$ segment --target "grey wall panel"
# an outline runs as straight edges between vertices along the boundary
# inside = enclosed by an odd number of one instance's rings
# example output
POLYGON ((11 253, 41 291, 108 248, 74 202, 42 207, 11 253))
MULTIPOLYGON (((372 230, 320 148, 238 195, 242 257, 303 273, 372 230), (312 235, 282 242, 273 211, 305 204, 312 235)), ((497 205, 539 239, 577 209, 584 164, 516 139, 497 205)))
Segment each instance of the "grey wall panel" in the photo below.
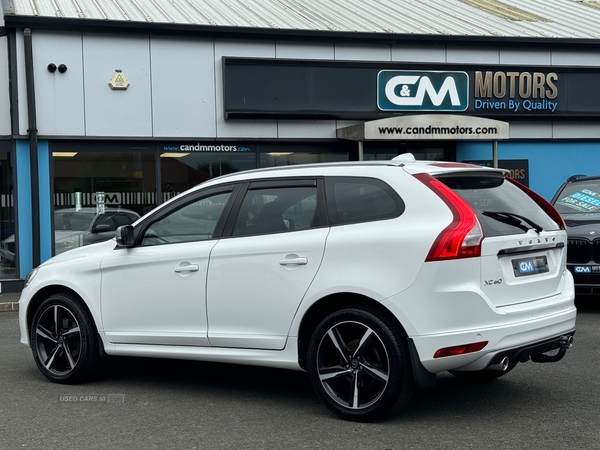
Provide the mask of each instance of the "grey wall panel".
POLYGON ((392 61, 411 62, 421 62, 425 63, 429 62, 436 63, 444 63, 446 60, 446 48, 442 46, 404 46, 396 45, 392 47, 392 61))
POLYGON ((336 121, 310 121, 278 120, 278 138, 295 138, 302 139, 313 138, 336 139, 336 121))
POLYGON ((32 34, 34 65, 35 92, 38 130, 40 135, 63 136, 83 136, 85 132, 85 125, 83 79, 82 38, 80 33, 65 33, 41 31, 34 30, 32 34), (51 73, 48 69, 49 64, 53 64, 57 67, 64 64, 67 69, 63 74, 58 69, 51 73))
POLYGON ((352 126, 364 123, 364 121, 344 120, 337 120, 336 123, 336 129, 338 129, 352 126))
POLYGON ((388 45, 363 45, 341 44, 335 44, 335 60, 341 61, 346 60, 388 61, 391 61, 391 47, 388 45))
POLYGON ((552 122, 511 122, 509 125, 509 139, 552 139, 552 122))
POLYGON ((214 66, 214 47, 212 39, 200 39, 194 40, 166 37, 152 37, 150 41, 152 85, 152 108, 153 136, 158 137, 216 137, 216 102, 214 66))
POLYGON ((216 100, 217 110, 217 138, 233 138, 237 137, 254 138, 273 138, 277 137, 277 121, 273 120, 244 120, 226 121, 224 117, 223 98, 223 81, 222 56, 250 57, 261 58, 275 58, 275 42, 269 41, 264 41, 243 42, 231 40, 216 40, 215 45, 215 63, 216 86, 217 96, 216 100))
POLYGON ((276 58, 310 59, 334 59, 334 45, 331 43, 302 43, 283 41, 277 41, 275 49, 276 51, 276 58))
POLYGON ((551 61, 552 65, 584 66, 600 67, 600 51, 587 51, 571 49, 567 50, 560 50, 554 49, 551 54, 551 61))
POLYGON ((83 34, 85 107, 86 115, 86 136, 117 136, 152 137, 149 36, 83 34), (121 70, 131 84, 127 90, 111 90, 108 84, 115 70, 121 70))
POLYGON ((446 53, 446 62, 451 63, 482 64, 499 64, 499 50, 496 48, 484 48, 462 47, 452 47, 448 46, 446 53))
POLYGON ((9 90, 9 67, 8 50, 7 37, 0 37, 0 135, 11 135, 10 99, 9 90))
POLYGON ((551 65, 551 51, 544 49, 525 49, 525 48, 516 50, 514 49, 506 49, 500 48, 500 64, 512 64, 535 65, 551 65))
POLYGON ((25 74, 24 39, 21 29, 16 34, 17 71, 18 95, 17 103, 18 107, 19 135, 24 136, 28 135, 28 120, 27 101, 26 78, 25 74))
POLYGON ((553 139, 600 139, 600 122, 555 122, 553 125, 553 139))

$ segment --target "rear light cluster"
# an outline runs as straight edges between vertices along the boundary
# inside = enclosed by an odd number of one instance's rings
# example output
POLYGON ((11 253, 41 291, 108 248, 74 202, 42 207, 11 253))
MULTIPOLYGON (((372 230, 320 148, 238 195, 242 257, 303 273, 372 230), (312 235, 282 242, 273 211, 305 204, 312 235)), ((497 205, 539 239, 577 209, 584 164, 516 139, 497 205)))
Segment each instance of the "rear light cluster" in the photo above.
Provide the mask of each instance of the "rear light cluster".
POLYGON ((428 174, 422 174, 413 175, 428 187, 442 199, 451 211, 453 215, 453 220, 440 234, 436 239, 425 261, 434 261, 481 256, 481 244, 484 234, 476 214, 467 202, 443 183, 428 174))
POLYGON ((488 341, 481 341, 479 342, 473 343, 455 346, 443 348, 440 349, 435 352, 433 357, 436 358, 461 355, 476 352, 482 350, 488 343, 488 341))

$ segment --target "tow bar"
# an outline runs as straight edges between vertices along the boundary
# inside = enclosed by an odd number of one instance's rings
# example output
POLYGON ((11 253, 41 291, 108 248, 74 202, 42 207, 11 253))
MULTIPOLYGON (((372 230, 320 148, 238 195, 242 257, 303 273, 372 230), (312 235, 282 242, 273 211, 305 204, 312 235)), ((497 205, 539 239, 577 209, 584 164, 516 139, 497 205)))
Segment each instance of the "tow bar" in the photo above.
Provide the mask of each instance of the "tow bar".
POLYGON ((573 344, 573 336, 561 336, 559 340, 560 349, 557 354, 553 355, 546 355, 542 353, 531 355, 531 361, 539 363, 543 363, 560 361, 564 356, 567 350, 571 348, 573 344))

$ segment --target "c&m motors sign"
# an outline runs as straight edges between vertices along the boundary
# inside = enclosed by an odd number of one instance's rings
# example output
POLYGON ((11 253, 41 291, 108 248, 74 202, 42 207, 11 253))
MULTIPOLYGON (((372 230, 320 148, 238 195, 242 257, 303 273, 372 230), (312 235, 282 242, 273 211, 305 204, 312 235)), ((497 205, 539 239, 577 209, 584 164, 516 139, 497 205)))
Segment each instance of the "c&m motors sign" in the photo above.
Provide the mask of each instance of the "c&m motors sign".
POLYGON ((438 72, 434 71, 413 71, 383 70, 378 73, 377 84, 378 108, 383 111, 465 111, 469 105, 469 77, 465 72, 453 71, 438 72))

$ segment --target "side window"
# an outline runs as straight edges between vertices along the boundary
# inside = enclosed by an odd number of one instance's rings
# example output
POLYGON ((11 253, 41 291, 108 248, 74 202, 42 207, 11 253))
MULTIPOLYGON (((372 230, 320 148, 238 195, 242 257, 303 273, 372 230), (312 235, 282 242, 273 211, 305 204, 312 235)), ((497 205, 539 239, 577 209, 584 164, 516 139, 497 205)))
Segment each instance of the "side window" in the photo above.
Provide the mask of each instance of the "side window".
POLYGON ((113 216, 113 220, 115 221, 116 225, 116 227, 132 224, 134 220, 132 220, 131 216, 128 214, 124 214, 118 213, 113 216))
POLYGON ((312 227, 317 207, 317 187, 281 187, 249 190, 243 200, 233 233, 234 236, 244 236, 304 230, 312 227))
POLYGON ((100 232, 115 231, 116 227, 113 218, 114 214, 110 213, 100 215, 93 226, 93 231, 100 232))
POLYGON ((153 223, 146 229, 142 241, 142 246, 147 246, 186 242, 193 242, 211 239, 215 230, 218 221, 229 198, 232 193, 228 192, 213 195, 185 205, 159 220, 153 223))
POLYGON ((331 177, 326 179, 327 207, 331 223, 335 225, 356 223, 387 219, 398 217, 404 210, 404 203, 397 193, 387 184, 378 179, 362 177, 331 177))

